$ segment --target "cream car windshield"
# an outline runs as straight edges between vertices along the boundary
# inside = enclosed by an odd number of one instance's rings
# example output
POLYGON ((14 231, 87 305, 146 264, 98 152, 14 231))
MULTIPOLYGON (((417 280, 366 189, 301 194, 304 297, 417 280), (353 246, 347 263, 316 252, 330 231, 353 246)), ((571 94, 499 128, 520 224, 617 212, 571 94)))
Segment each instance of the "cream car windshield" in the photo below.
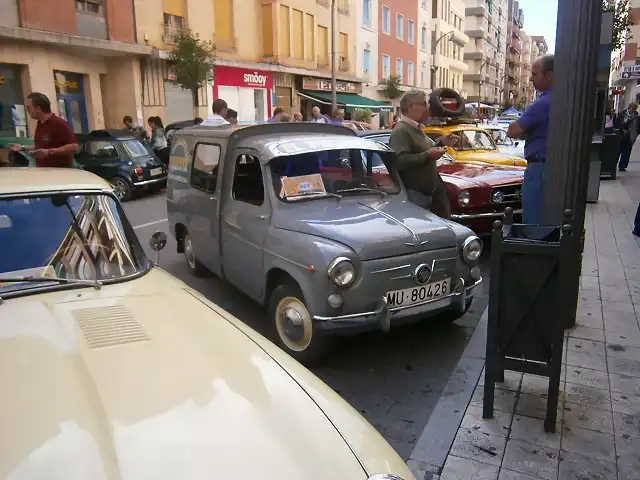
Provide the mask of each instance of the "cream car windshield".
POLYGON ((385 196, 399 194, 400 186, 396 177, 390 173, 393 152, 354 149, 311 152, 275 158, 269 162, 269 166, 275 191, 282 201, 291 202, 314 198, 375 195, 385 196))
POLYGON ((105 282, 114 281, 145 270, 151 266, 131 228, 126 222, 117 203, 112 197, 102 194, 54 194, 35 197, 0 197, 0 296, 9 292, 25 291, 46 286, 64 286, 76 283, 105 282))
POLYGON ((451 135, 453 139, 453 148, 456 150, 474 150, 478 149, 489 150, 496 150, 496 147, 488 133, 480 130, 466 130, 455 132, 451 135))

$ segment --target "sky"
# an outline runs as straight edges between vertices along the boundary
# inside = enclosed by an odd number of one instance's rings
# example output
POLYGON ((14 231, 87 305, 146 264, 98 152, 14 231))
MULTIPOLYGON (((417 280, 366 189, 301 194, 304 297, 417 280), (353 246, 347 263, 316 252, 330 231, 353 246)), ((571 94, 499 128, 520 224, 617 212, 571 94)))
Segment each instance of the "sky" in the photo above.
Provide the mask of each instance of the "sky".
POLYGON ((520 7, 524 13, 524 30, 529 35, 543 35, 547 42, 549 49, 549 53, 554 53, 555 47, 556 28, 557 16, 558 0, 519 0, 520 7))

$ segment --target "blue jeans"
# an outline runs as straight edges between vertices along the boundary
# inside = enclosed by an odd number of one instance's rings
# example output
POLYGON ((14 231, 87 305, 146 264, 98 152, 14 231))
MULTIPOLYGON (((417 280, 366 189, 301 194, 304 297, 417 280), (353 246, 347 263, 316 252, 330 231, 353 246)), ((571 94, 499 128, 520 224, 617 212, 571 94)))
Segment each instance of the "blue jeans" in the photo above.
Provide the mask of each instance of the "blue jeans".
POLYGON ((522 190, 523 220, 523 224, 532 224, 537 225, 541 224, 542 193, 545 163, 529 163, 526 168, 522 190))

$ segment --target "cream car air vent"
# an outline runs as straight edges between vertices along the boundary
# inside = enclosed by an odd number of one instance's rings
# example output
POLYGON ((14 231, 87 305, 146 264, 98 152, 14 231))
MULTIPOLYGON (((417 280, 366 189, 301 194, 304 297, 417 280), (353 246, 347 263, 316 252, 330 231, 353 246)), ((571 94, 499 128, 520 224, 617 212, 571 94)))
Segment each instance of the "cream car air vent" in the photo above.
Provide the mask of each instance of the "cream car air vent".
POLYGON ((129 310, 125 306, 119 305, 101 308, 94 308, 79 310, 75 311, 73 315, 77 323, 85 337, 91 349, 95 349, 138 342, 149 341, 150 338, 143 328, 133 317, 129 310))

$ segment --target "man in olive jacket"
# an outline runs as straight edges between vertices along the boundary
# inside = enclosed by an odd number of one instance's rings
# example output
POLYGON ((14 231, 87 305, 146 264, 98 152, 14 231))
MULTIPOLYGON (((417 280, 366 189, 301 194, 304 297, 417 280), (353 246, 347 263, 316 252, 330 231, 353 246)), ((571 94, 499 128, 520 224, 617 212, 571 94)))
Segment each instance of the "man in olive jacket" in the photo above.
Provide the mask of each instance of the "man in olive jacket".
MULTIPOLYGON (((389 145, 395 152, 395 165, 406 188, 411 202, 430 210, 435 206, 443 218, 450 218, 451 208, 444 184, 436 169, 436 162, 446 151, 424 134, 424 123, 429 113, 428 103, 425 91, 413 90, 403 96, 400 103, 401 117, 391 135, 389 145)), ((443 137, 437 141, 442 144, 448 142, 448 137, 443 137)))

